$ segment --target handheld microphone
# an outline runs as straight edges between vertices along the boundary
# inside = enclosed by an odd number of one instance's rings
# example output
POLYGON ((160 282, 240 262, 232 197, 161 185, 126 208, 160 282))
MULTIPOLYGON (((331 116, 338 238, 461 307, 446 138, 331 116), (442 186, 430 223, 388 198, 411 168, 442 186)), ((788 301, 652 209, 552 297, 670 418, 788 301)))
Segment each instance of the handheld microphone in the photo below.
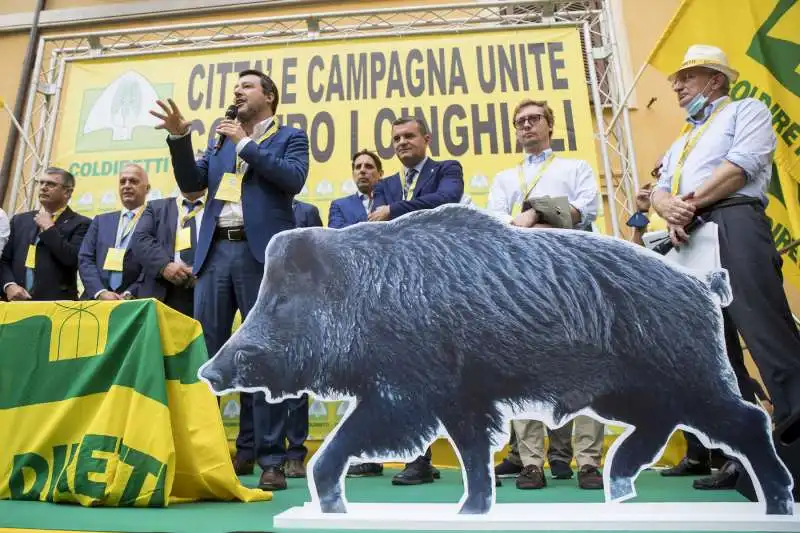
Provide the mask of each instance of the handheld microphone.
MULTIPOLYGON (((235 119, 237 115, 238 109, 236 105, 230 105, 227 109, 225 114, 225 118, 231 120, 235 119)), ((215 147, 215 153, 219 151, 226 137, 225 135, 220 133, 217 140, 215 147)))
MULTIPOLYGON (((689 235, 706 222, 700 216, 696 216, 685 226, 684 231, 689 235)), ((667 239, 654 247, 652 250, 662 255, 666 255, 674 246, 671 240, 667 239)))

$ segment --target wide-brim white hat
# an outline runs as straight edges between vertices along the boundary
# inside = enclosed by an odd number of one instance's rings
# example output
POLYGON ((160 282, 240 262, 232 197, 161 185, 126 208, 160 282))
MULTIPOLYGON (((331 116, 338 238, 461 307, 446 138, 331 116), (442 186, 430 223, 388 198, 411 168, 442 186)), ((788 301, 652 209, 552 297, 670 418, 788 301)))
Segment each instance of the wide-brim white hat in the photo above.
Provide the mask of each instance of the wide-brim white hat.
POLYGON ((699 44, 690 46, 685 55, 682 63, 678 69, 669 77, 672 78, 679 72, 690 67, 703 67, 715 70, 724 74, 728 78, 730 83, 734 84, 738 78, 739 72, 729 66, 726 54, 720 48, 708 45, 699 44))

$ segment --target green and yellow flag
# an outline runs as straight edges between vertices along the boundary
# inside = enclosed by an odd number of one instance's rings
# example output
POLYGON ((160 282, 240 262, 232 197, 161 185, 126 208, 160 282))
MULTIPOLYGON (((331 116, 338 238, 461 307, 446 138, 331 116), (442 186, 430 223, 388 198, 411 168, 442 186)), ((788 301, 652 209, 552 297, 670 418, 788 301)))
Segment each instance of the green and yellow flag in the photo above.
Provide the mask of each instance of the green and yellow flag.
POLYGON ((206 384, 197 379, 197 370, 208 359, 200 324, 152 299, 123 302, 0 302, 0 499, 32 500, 75 503, 85 506, 136 506, 163 507, 173 503, 206 500, 271 500, 271 493, 243 487, 234 472, 217 403, 206 384))
MULTIPOLYGON (((767 214, 771 221, 773 237, 777 248, 782 248, 800 236, 800 75, 800 2, 792 0, 684 0, 651 53, 648 63, 667 75, 677 70, 687 49, 695 43, 720 47, 726 54, 731 67, 739 71, 740 75, 730 94, 734 100, 750 97, 763 101, 771 111, 777 140, 767 214)), ((784 256, 784 277, 800 292, 799 250, 796 248, 784 256)))

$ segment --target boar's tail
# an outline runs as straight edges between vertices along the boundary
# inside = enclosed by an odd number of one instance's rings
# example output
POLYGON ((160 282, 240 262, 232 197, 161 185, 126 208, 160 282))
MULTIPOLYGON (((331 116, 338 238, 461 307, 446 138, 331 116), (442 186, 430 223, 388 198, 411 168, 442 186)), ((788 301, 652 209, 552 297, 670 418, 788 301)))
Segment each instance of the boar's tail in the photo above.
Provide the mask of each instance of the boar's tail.
POLYGON ((728 273, 726 269, 722 269, 712 271, 706 274, 706 283, 711 291, 720 301, 720 305, 724 307, 728 306, 731 302, 733 298, 728 273))

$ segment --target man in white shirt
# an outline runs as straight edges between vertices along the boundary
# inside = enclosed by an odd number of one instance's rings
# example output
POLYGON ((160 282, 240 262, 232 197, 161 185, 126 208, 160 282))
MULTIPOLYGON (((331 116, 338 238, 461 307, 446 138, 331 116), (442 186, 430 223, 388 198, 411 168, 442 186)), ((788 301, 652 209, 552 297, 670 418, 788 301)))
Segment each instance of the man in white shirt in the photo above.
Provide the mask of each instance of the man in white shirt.
MULTIPOLYGON (((594 173, 586 161, 556 157, 550 146, 554 120, 552 109, 543 101, 524 100, 515 108, 513 121, 518 139, 526 153, 520 165, 496 174, 490 191, 487 208, 489 212, 500 219, 520 227, 554 227, 544 221, 541 214, 530 206, 530 199, 548 196, 553 198, 566 197, 569 204, 572 228, 591 231, 591 224, 596 219, 599 203, 599 193, 594 173)), ((513 420, 512 424, 511 453, 496 469, 497 478, 517 474, 516 486, 520 489, 540 489, 546 485, 543 469, 544 459, 544 423, 532 420, 513 420)), ((604 435, 604 425, 590 417, 578 416, 574 421, 579 487, 587 489, 601 489, 604 485, 599 471, 604 435)), ((569 479, 574 475, 569 465, 573 456, 571 440, 573 421, 550 432, 550 443, 548 454, 552 474, 558 479, 569 479)))
MULTIPOLYGON (((770 110, 764 103, 753 98, 732 99, 728 96, 729 88, 738 79, 738 73, 728 65, 727 57, 721 49, 706 45, 693 45, 687 51, 683 63, 671 77, 672 88, 686 116, 684 129, 665 154, 660 178, 652 194, 652 207, 667 222, 671 240, 676 245, 690 244, 693 254, 727 269, 734 299, 723 311, 728 356, 737 378, 741 394, 745 400, 755 403, 756 396, 738 343, 741 335, 759 371, 774 406, 774 421, 778 429, 800 416, 800 333, 794 324, 783 286, 781 262, 773 241, 766 213, 768 183, 772 178, 773 157, 777 142, 770 110), (689 234, 687 227, 697 215, 706 222, 694 233, 689 234)), ((694 475, 709 473, 709 455, 696 438, 688 434, 689 448, 687 455, 669 475, 694 475)), ((744 468, 737 461, 731 459, 711 477, 695 480, 693 486, 698 489, 730 489, 735 487, 744 468)))
POLYGON ((0 256, 2 253, 3 249, 8 241, 10 233, 10 225, 8 216, 2 208, 0 208, 0 256))

